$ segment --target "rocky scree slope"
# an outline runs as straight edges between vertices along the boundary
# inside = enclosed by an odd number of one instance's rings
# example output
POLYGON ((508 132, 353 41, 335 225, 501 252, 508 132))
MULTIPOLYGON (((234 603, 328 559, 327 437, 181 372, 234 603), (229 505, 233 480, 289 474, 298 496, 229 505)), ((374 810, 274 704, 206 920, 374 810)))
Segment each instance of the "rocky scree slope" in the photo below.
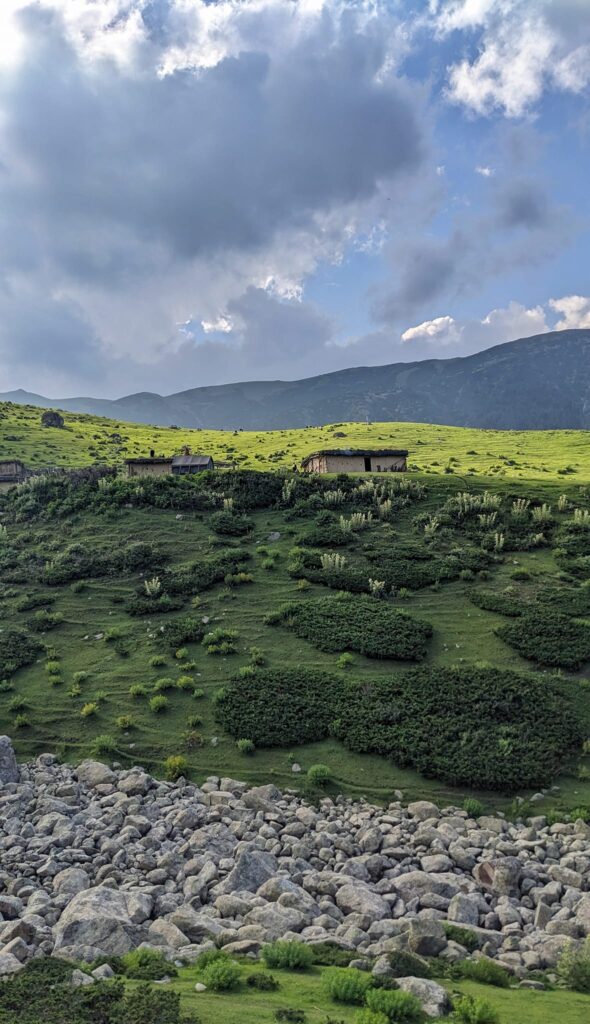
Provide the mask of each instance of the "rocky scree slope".
POLYGON ((292 938, 311 944, 329 942, 350 950, 376 973, 389 971, 388 954, 400 949, 453 961, 468 957, 467 949, 446 937, 445 920, 471 930, 479 947, 473 956, 491 956, 520 978, 532 969, 553 967, 567 943, 580 944, 590 930, 590 828, 582 822, 547 826, 542 816, 514 825, 500 817, 469 818, 466 812, 452 807, 441 810, 427 801, 378 807, 342 798, 322 800, 317 809, 289 792, 282 794, 272 785, 253 788, 230 778, 211 778, 200 788, 183 780, 173 783, 156 780, 140 768, 114 771, 101 762, 87 761, 74 768, 47 754, 18 767, 8 737, 0 737, 0 975, 15 973, 33 956, 53 954, 82 961, 122 954, 144 943, 189 962, 215 943, 232 953, 257 954, 264 942, 292 938))

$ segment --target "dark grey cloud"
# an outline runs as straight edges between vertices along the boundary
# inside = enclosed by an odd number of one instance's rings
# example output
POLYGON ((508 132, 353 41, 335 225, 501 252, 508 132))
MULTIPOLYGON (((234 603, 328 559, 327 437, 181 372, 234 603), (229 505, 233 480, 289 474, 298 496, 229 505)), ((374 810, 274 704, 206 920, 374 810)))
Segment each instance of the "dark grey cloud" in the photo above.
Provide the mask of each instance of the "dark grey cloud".
POLYGON ((1 204, 12 212, 4 231, 5 255, 9 256, 16 221, 30 228, 29 248, 74 276, 112 283, 119 273, 143 273, 144 258, 138 245, 164 246, 173 259, 185 260, 235 251, 254 251, 268 244, 279 231, 308 225, 315 215, 370 198, 384 179, 419 166, 424 150, 415 97, 399 80, 376 78, 386 58, 386 42, 375 33, 329 32, 329 26, 307 37, 281 61, 264 52, 243 52, 206 69, 179 70, 162 78, 147 72, 129 76, 108 62, 90 69, 65 40, 58 16, 34 7, 23 14, 27 32, 26 59, 0 93, 5 112, 3 136, 7 169, 0 180, 1 204))

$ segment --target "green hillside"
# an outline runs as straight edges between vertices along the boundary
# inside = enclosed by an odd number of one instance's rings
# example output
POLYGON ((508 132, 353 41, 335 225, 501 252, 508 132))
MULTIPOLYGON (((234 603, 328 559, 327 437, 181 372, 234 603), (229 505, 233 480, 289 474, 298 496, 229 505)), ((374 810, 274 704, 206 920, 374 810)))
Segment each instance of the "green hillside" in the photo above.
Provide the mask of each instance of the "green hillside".
MULTIPOLYGON (((196 780, 212 773, 302 788, 310 765, 327 764, 334 789, 385 800, 399 787, 407 799, 425 794, 443 803, 474 793, 488 806, 509 806, 514 796, 545 786, 544 810, 590 806, 590 757, 581 748, 590 731, 587 690, 590 661, 590 491, 574 477, 526 481, 475 478, 467 485, 455 475, 408 475, 374 479, 301 477, 238 471, 145 482, 78 477, 35 480, 1 497, 1 573, 0 730, 14 736, 21 756, 56 749, 70 761, 90 754, 165 771, 168 756, 180 756, 196 780), (255 740, 254 755, 239 752, 237 739, 255 740)), ((56 444, 65 433, 36 431, 56 444)))
POLYGON ((351 423, 288 430, 235 432, 231 431, 178 429, 127 423, 83 414, 64 413, 64 429, 41 427, 42 409, 0 402, 0 459, 17 456, 33 468, 53 466, 84 466, 98 463, 119 464, 127 457, 147 455, 152 448, 159 454, 172 454, 187 444, 196 452, 202 452, 244 468, 291 468, 307 454, 323 447, 404 447, 410 449, 410 464, 413 471, 431 474, 481 475, 510 479, 550 480, 571 477, 574 482, 590 481, 590 447, 587 431, 498 431, 409 423, 351 423))

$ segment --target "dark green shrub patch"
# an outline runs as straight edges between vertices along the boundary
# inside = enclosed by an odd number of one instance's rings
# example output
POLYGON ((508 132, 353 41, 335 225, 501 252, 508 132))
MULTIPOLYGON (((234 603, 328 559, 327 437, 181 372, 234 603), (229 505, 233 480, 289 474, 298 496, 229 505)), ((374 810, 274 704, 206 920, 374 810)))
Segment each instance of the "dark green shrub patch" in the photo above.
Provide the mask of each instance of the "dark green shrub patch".
POLYGON ((200 619, 194 616, 187 615, 166 621, 164 628, 157 635, 159 641, 174 650, 189 642, 199 642, 202 638, 204 634, 204 630, 203 625, 200 619))
POLYGON ((523 604, 515 599, 502 594, 489 591, 474 591, 469 595, 472 603, 481 609, 494 612, 511 617, 520 617, 524 612, 526 608, 523 604))
POLYGON ((326 993, 333 1001, 351 1005, 363 1005, 367 991, 372 987, 372 976, 366 972, 351 968, 336 968, 325 970, 322 980, 326 993))
POLYGON ((152 596, 139 592, 130 599, 126 604, 125 609, 130 616, 145 616, 159 614, 169 613, 180 610, 183 607, 184 601, 181 597, 172 597, 166 593, 160 593, 152 596))
POLYGON ((321 650, 332 651, 354 650, 369 657, 419 661, 426 657, 426 641, 432 634, 432 628, 429 624, 413 618, 369 597, 358 598, 347 595, 336 597, 317 598, 286 605, 266 621, 277 624, 283 624, 293 629, 297 636, 308 639, 321 650))
POLYGON ((48 585, 59 586, 84 578, 96 578, 121 572, 130 573, 142 568, 156 569, 162 562, 164 557, 152 545, 141 542, 133 542, 118 551, 94 548, 85 544, 76 543, 68 546, 45 566, 41 578, 48 585))
POLYGON ((406 977, 410 976, 419 977, 430 978, 432 974, 428 961, 422 957, 409 951, 401 950, 397 950, 390 953, 388 959, 393 972, 393 977, 406 977))
POLYGON ((259 747, 270 747, 312 742, 328 736, 330 723, 336 712, 342 685, 338 676, 302 667, 279 669, 255 668, 251 675, 234 679, 219 695, 216 702, 216 718, 234 738, 247 736, 259 747))
POLYGON ((560 613, 539 608, 525 614, 516 622, 503 625, 497 628, 496 634, 523 657, 551 667, 559 667, 569 670, 580 669, 590 658, 590 626, 575 621, 560 613))
POLYGON ((258 991, 275 991, 280 987, 278 982, 273 975, 263 971, 249 975, 246 982, 247 986, 258 991))
POLYGON ((457 966, 459 976, 481 983, 503 988, 508 988, 510 983, 510 976, 507 970, 496 962, 486 957, 480 958, 482 959, 461 961, 457 966))
POLYGON ((546 586, 539 591, 536 596, 539 603, 554 609, 563 614, 570 616, 584 618, 590 617, 590 583, 583 583, 574 587, 565 586, 561 587, 546 586))
POLYGON ((251 532, 253 525, 253 521, 247 516, 227 510, 223 510, 213 514, 210 518, 209 523, 212 529, 217 533, 226 536, 243 536, 251 532))
POLYGON ((302 536, 301 542, 310 547, 335 547, 347 545, 351 542, 351 535, 340 528, 339 519, 333 512, 326 510, 319 513, 311 530, 302 536))
POLYGON ((11 627, 2 632, 0 647, 0 678, 11 676, 20 668, 33 662, 42 649, 41 643, 24 630, 16 627, 11 627))
POLYGON ((313 965, 313 952, 310 947, 299 941, 277 941, 262 947, 261 956, 266 966, 277 969, 294 970, 307 970, 313 965))
POLYGON ((383 1014, 394 1024, 422 1024, 423 1016, 421 1003, 413 994, 399 990, 389 990, 374 988, 369 988, 366 994, 366 1004, 368 1008, 378 1014, 383 1014))
POLYGON ((131 979, 148 981, 157 980, 166 976, 173 977, 177 976, 177 969, 157 950, 138 948, 120 957, 120 973, 131 979))
POLYGON ((161 579, 163 592, 174 595, 190 595, 199 593, 217 583, 222 582, 227 574, 237 572, 245 561, 251 556, 247 553, 229 548, 221 550, 211 555, 203 557, 197 561, 176 567, 164 573, 161 579))
POLYGON ((551 678, 541 679, 495 668, 459 667, 414 670, 388 679, 347 686, 331 730, 353 751, 384 754, 400 765, 413 767, 421 773, 453 784, 493 790, 510 791, 547 784, 558 771, 565 757, 582 742, 587 731, 588 713, 583 710, 578 689, 574 684, 551 678))
POLYGON ((55 602, 55 597, 52 595, 47 595, 40 593, 32 593, 34 594, 25 595, 15 602, 15 610, 21 612, 38 608, 46 608, 55 602))
POLYGON ((473 952, 479 948, 479 941, 478 937, 474 932, 467 928, 463 928, 452 923, 452 922, 444 921, 443 925, 447 939, 455 942, 461 945, 470 952, 473 952))

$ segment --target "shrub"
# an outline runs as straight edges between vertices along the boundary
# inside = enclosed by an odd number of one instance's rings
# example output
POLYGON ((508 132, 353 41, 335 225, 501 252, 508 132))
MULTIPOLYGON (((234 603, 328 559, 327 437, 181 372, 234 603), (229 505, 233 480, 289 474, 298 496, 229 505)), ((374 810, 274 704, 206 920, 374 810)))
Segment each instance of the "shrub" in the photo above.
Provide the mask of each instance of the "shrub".
POLYGON ((82 708, 80 712, 81 717, 85 718, 93 716, 97 714, 99 709, 98 703, 94 702, 87 702, 82 708))
POLYGON ((30 727, 30 721, 26 714, 18 714, 15 719, 14 723, 14 727, 19 730, 22 729, 30 727))
POLYGON ((295 743, 313 742, 325 738, 328 734, 330 724, 335 714, 343 687, 337 676, 302 667, 298 668, 272 669, 268 668, 256 669, 254 676, 246 679, 238 677, 225 687, 216 700, 216 718, 234 738, 248 737, 259 747, 289 746, 295 743))
POLYGON ((130 688, 129 692, 131 697, 138 698, 143 696, 147 696, 148 690, 146 686, 142 684, 133 684, 130 688))
POLYGON ((453 1020, 460 1024, 499 1024, 500 1018, 495 1008, 484 999, 467 995, 458 999, 454 1006, 453 1020))
POLYGON ((171 755, 166 760, 164 765, 166 778, 170 781, 175 781, 184 776, 187 776, 189 769, 189 763, 186 757, 182 755, 171 755))
POLYGON ((287 1022, 287 1024, 304 1024, 306 1018, 303 1010, 288 1007, 286 1008, 280 1008, 275 1011, 274 1017, 277 1022, 287 1022))
POLYGON ((176 688, 186 691, 192 689, 194 685, 194 680, 192 676, 186 675, 181 675, 176 682, 176 688))
POLYGON ((364 1005, 365 996, 372 983, 371 975, 353 968, 340 968, 336 967, 325 970, 322 980, 327 994, 333 1001, 351 1005, 364 1005))
POLYGON ((559 961, 558 968, 558 973, 568 988, 583 993, 590 994, 590 937, 588 937, 581 949, 575 951, 571 944, 566 947, 559 961))
POLYGON ((590 626, 573 621, 565 615, 555 611, 547 612, 539 608, 522 616, 517 622, 504 625, 496 630, 498 636, 511 646, 523 657, 551 667, 561 667, 568 670, 578 670, 590 659, 590 626))
POLYGON ((155 668, 162 667, 166 664, 166 660, 165 656, 161 655, 155 655, 149 658, 149 665, 155 668))
POLYGON ((370 657, 420 661, 426 656, 426 642, 432 633, 432 627, 392 608, 384 603, 378 603, 368 598, 360 598, 349 595, 344 595, 337 597, 317 598, 285 606, 267 620, 271 624, 283 624, 293 629, 297 636, 310 640, 319 650, 338 651, 348 648, 370 657))
POLYGON ((181 647, 176 650, 175 655, 175 660, 181 661, 185 661, 188 656, 188 649, 185 647, 181 647))
POLYGON ((255 744, 252 740, 245 738, 236 740, 236 746, 239 752, 243 755, 252 755, 255 751, 255 744))
POLYGON ((342 669, 348 668, 354 664, 354 659, 353 655, 348 652, 345 652, 338 657, 337 662, 337 666, 342 669))
POLYGON ((117 717, 116 722, 117 727, 122 730, 130 730, 134 728, 135 724, 134 719, 129 715, 122 715, 117 717))
POLYGON ((78 671, 73 674, 72 680, 76 684, 80 684, 86 681, 89 677, 90 673, 86 671, 78 671))
POLYGON ((501 594, 488 591, 474 591, 470 596, 472 603, 481 609, 494 612, 511 617, 519 617, 523 615, 524 609, 522 603, 514 599, 501 594))
POLYGON ((165 959, 164 955, 157 950, 145 948, 138 948, 125 954, 120 958, 121 972, 130 979, 148 981, 157 980, 166 976, 173 977, 177 976, 177 971, 174 965, 165 959))
POLYGON ((313 951, 304 943, 297 941, 277 941, 263 947, 261 951, 262 958, 267 967, 276 969, 297 970, 307 970, 313 965, 313 951))
POLYGON ((478 818, 483 814, 484 810, 483 806, 480 801, 474 798, 467 797, 463 802, 462 808, 467 813, 470 818, 478 818))
POLYGON ((93 746, 94 753, 97 755, 113 754, 116 750, 116 743, 113 737, 107 734, 99 735, 94 741, 93 746))
POLYGON ((154 690, 157 692, 161 692, 173 689, 176 685, 174 680, 170 677, 161 677, 155 681, 154 686, 154 690))
POLYGON ((310 767, 307 772, 307 779, 310 785, 314 787, 323 787, 327 785, 331 777, 329 768, 324 764, 319 763, 311 766, 310 767))
POLYGON ((506 969, 496 962, 486 957, 482 957, 476 960, 466 960, 459 963, 459 969, 462 976, 476 982, 502 988, 509 988, 510 976, 506 969))
POLYGON ((390 953, 388 957, 393 976, 395 978, 411 976, 417 977, 430 978, 432 973, 428 961, 422 957, 409 951, 401 950, 395 950, 390 953))
MULTIPOLYGON (((182 1024, 180 1013, 180 994, 174 991, 157 990, 154 986, 146 983, 126 993, 116 1016, 114 1015, 113 1024, 182 1024)), ((96 1019, 105 1020, 101 1017, 96 1019)))
POLYGON ((206 986, 213 991, 219 992, 236 990, 240 982, 240 967, 229 959, 217 958, 208 965, 202 972, 203 981, 206 986))
POLYGON ((387 1019, 395 1024, 421 1024, 423 1017, 421 1004, 417 997, 410 993, 397 990, 391 990, 372 988, 366 992, 366 1004, 369 1009, 385 1015, 387 1019))
POLYGON ((239 636, 238 630, 230 630, 218 627, 206 635, 203 639, 202 643, 205 648, 208 655, 225 655, 237 653, 237 648, 236 641, 239 636))
POLYGON ((449 668, 417 669, 393 677, 348 685, 341 700, 336 702, 330 731, 353 751, 376 753, 391 757, 401 767, 409 766, 425 775, 456 785, 505 791, 547 784, 573 749, 583 741, 588 713, 583 707, 579 687, 562 679, 538 678, 501 669, 472 666, 459 666, 449 668))
POLYGON ((38 640, 30 636, 25 630, 14 627, 10 627, 2 631, 2 641, 0 645, 0 678, 10 677, 20 668, 33 662, 42 648, 38 640))
POLYGON ((249 975, 247 979, 247 985, 251 988, 261 991, 276 991, 279 987, 279 983, 272 975, 262 971, 249 975))
POLYGON ((237 514, 229 510, 225 510, 213 514, 210 518, 210 527, 217 533, 226 536, 242 536, 250 532, 253 527, 253 521, 245 515, 237 514))
POLYGON ((164 711, 168 708, 169 704, 168 698, 161 694, 158 694, 150 699, 149 704, 150 710, 154 713, 160 713, 164 711))
POLYGON ((168 620, 162 631, 158 633, 158 639, 174 651, 186 643, 200 641, 204 632, 202 623, 198 618, 187 615, 168 620))
MULTIPOLYGON (((61 672, 61 665, 59 661, 55 660, 50 660, 45 663, 45 671, 50 675, 59 675, 61 672)), ((73 681, 77 681, 75 677, 73 681)))
POLYGON ((191 729, 201 727, 203 720, 201 716, 197 714, 193 714, 188 716, 187 720, 187 724, 191 729))
POLYGON ((470 952, 473 952, 479 948, 479 941, 477 935, 468 928, 464 928, 447 921, 443 921, 443 927, 448 940, 451 940, 461 945, 470 952))

